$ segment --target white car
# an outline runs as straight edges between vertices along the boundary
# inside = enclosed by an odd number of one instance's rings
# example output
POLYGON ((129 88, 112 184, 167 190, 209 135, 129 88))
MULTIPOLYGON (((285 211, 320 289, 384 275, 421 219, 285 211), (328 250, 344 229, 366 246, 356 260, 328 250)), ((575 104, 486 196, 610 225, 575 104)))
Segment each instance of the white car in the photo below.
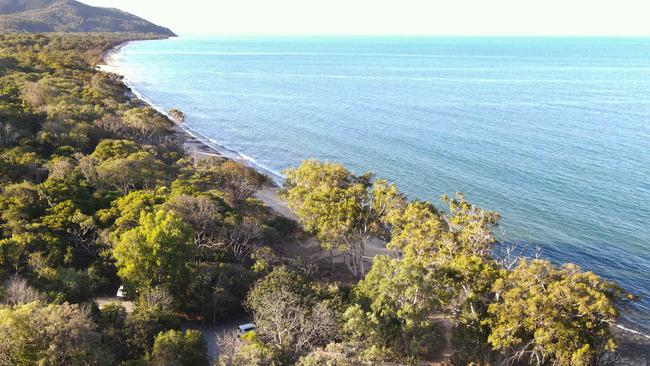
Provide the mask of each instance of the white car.
POLYGON ((122 286, 120 286, 117 292, 116 297, 121 298, 125 298, 124 291, 124 287, 122 286))
POLYGON ((239 325, 238 328, 238 335, 241 336, 242 336, 248 333, 255 330, 256 326, 254 323, 246 323, 248 324, 239 325))

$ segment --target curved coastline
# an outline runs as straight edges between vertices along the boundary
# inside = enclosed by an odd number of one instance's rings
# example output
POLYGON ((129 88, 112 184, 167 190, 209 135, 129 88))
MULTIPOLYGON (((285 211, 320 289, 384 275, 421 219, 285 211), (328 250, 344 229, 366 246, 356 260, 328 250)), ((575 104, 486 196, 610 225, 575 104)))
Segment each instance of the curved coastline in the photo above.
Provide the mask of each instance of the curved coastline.
MULTIPOLYGON (((281 187, 284 180, 282 174, 260 163, 250 156, 229 147, 202 134, 184 123, 177 125, 179 133, 184 134, 188 139, 183 146, 189 155, 196 157, 203 157, 212 155, 224 157, 232 160, 254 169, 268 177, 275 185, 281 187)), ((131 97, 141 101, 153 108, 160 113, 172 119, 168 112, 162 107, 158 105, 135 86, 126 76, 121 70, 114 58, 118 53, 132 41, 128 41, 120 44, 105 52, 102 59, 104 62, 96 67, 102 71, 116 74, 122 76, 124 85, 128 88, 131 97)))

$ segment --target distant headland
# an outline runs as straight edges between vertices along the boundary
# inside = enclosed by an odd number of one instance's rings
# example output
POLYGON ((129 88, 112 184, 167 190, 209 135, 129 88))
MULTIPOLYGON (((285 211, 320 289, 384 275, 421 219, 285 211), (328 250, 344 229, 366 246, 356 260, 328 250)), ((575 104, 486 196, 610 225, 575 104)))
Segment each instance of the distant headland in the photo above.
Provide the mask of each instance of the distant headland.
POLYGON ((121 32, 154 34, 159 36, 172 37, 177 35, 169 29, 155 24, 129 13, 116 9, 90 6, 74 0, 0 0, 0 32, 5 33, 11 33, 32 32, 36 33, 55 32, 121 32))

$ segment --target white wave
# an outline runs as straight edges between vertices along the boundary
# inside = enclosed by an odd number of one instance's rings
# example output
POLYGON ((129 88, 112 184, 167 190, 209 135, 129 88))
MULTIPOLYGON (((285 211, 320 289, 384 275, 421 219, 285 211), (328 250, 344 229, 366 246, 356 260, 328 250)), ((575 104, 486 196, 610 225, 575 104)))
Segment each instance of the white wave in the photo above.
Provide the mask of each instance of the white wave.
POLYGON ((618 324, 616 324, 616 327, 620 329, 629 333, 630 333, 644 337, 648 339, 650 339, 650 335, 628 328, 618 324))
POLYGON ((312 78, 319 79, 363 80, 411 81, 432 82, 469 83, 493 83, 497 84, 501 83, 512 84, 546 83, 555 84, 583 84, 588 85, 596 83, 615 83, 620 80, 614 79, 601 79, 577 80, 550 78, 546 79, 538 78, 523 78, 519 79, 507 78, 459 78, 437 77, 418 77, 400 76, 368 75, 351 75, 329 74, 307 74, 285 73, 237 72, 212 71, 210 74, 228 76, 235 76, 268 79, 277 79, 283 77, 302 79, 308 79, 312 78))
MULTIPOLYGON (((261 163, 254 158, 229 147, 224 144, 213 139, 192 128, 186 124, 180 125, 180 127, 183 131, 217 153, 244 164, 271 178, 273 182, 282 187, 284 178, 281 173, 261 163)), ((117 74, 122 76, 124 84, 128 87, 135 96, 160 113, 173 120, 173 118, 165 108, 157 104, 149 97, 141 91, 136 88, 133 82, 129 79, 129 75, 115 62, 117 58, 113 55, 104 59, 106 64, 97 65, 98 70, 117 74)))
POLYGON ((436 55, 428 54, 408 54, 386 53, 338 53, 316 52, 255 52, 251 51, 225 52, 215 52, 211 51, 201 52, 194 51, 190 52, 184 51, 140 51, 136 52, 132 52, 133 55, 154 55, 195 56, 306 56, 321 57, 325 56, 348 57, 387 57, 410 58, 431 58, 440 59, 457 58, 480 59, 495 59, 514 58, 510 56, 492 55, 465 55, 443 54, 436 55))

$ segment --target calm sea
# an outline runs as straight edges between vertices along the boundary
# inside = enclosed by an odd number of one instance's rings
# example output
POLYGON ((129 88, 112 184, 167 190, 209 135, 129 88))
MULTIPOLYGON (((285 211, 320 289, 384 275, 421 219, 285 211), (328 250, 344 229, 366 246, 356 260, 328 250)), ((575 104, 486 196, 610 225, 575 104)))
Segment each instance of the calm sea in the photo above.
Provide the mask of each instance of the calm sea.
POLYGON ((396 182, 410 197, 438 201, 441 194, 462 191, 469 200, 504 215, 501 234, 505 240, 540 245, 543 255, 558 262, 571 261, 621 283, 626 289, 645 298, 626 317, 636 325, 650 330, 650 84, 650 39, 580 38, 403 38, 371 37, 293 38, 188 38, 130 43, 114 59, 136 92, 162 109, 179 108, 187 114, 187 126, 233 154, 238 154, 264 170, 277 174, 283 169, 311 157, 343 162, 357 172, 371 170, 396 182))

